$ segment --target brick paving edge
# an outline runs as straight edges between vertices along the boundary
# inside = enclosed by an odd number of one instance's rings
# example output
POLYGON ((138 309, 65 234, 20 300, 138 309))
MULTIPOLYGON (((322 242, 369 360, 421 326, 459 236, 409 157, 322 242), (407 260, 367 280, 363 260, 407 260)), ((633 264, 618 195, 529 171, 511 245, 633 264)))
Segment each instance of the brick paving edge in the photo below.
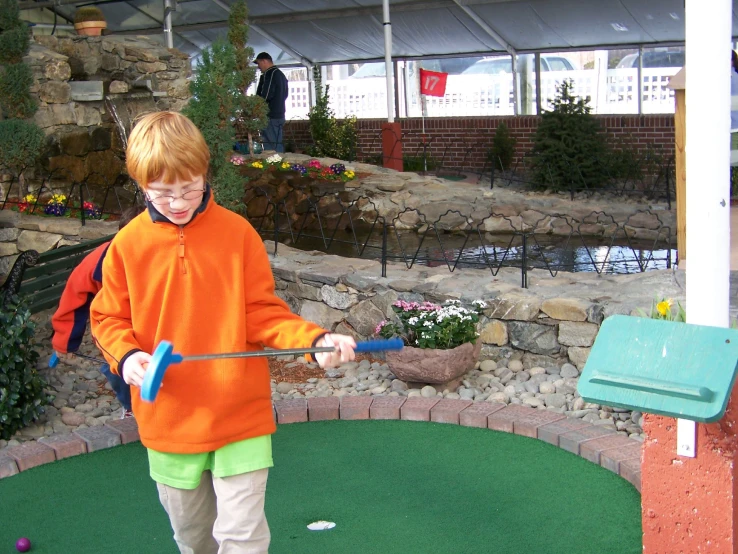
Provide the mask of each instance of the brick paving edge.
MULTIPOLYGON (((91 450, 89 447, 79 454, 80 455, 104 448, 108 448, 123 443, 139 442, 139 439, 132 440, 137 434, 137 425, 135 430, 133 429, 134 425, 130 424, 126 424, 108 425, 99 431, 109 435, 108 440, 91 450), (114 433, 118 433, 118 441, 114 440, 114 433)), ((329 404, 320 400, 310 402, 311 399, 294 399, 303 401, 297 402, 273 401, 273 411, 278 422, 282 405, 291 413, 299 412, 298 417, 290 418, 284 418, 288 420, 277 424, 284 425, 295 422, 303 422, 310 421, 308 416, 309 412, 309 408, 312 404, 315 408, 325 409, 323 404, 329 404), (301 411, 304 405, 304 417, 301 411)), ((509 405, 505 408, 500 409, 494 405, 490 404, 490 410, 497 418, 492 417, 493 421, 501 416, 501 412, 505 412, 507 407, 512 406, 516 406, 509 412, 515 412, 510 416, 509 420, 514 426, 515 422, 519 420, 523 425, 526 420, 532 418, 537 423, 536 428, 536 439, 543 441, 543 438, 539 437, 537 432, 542 423, 536 420, 537 414, 543 411, 538 409, 519 407, 516 405, 509 405)), ((20 457, 10 455, 9 450, 14 454, 18 453, 19 447, 15 446, 0 450, 0 479, 14 475, 22 472, 21 466, 25 465, 20 457)), ((636 489, 640 491, 641 483, 640 463, 636 470, 635 460, 628 460, 629 464, 616 474, 631 483, 636 489)), ((40 459, 36 457, 38 453, 34 451, 34 458, 32 467, 37 467, 41 465, 62 459, 67 456, 59 457, 59 452, 51 447, 47 444, 34 441, 28 441, 23 445, 34 445, 38 444, 41 448, 33 447, 46 452, 46 458, 50 458, 49 451, 54 453, 54 459, 38 463, 40 459)), ((335 408, 331 406, 332 410, 330 419, 356 420, 356 417, 341 418, 342 412, 340 408, 344 398, 348 399, 353 398, 372 398, 372 404, 375 398, 395 398, 393 397, 341 397, 338 407, 338 417, 333 417, 335 408)), ((430 409, 430 420, 433 421, 433 408, 437 407, 441 410, 448 411, 448 403, 440 401, 434 404, 430 409)), ((74 431, 67 434, 53 435, 54 440, 69 434, 71 439, 80 440, 80 437, 74 431)), ((476 411, 479 411, 480 402, 471 404, 458 413, 463 414, 464 410, 472 408, 472 413, 477 405, 476 411)), ((566 417, 554 423, 560 423, 564 421, 581 422, 582 420, 576 418, 566 417)), ((397 413, 398 417, 384 417, 380 419, 403 420, 408 420, 403 418, 401 413, 397 413)), ((443 425, 459 425, 458 421, 446 421, 444 417, 443 425)), ((595 425, 589 425, 577 431, 591 427, 595 428, 595 425)), ((346 410, 346 415, 352 414, 351 410, 346 410)), ((633 440, 633 444, 638 444, 642 446, 640 442, 633 440)), ((579 455, 581 458, 594 463, 583 456, 579 455)), ((371 407, 370 403, 366 408, 368 412, 371 407)), ((562 448, 557 443, 555 446, 562 448)), ((589 440, 597 440, 597 438, 593 438, 589 440)), ((329 401, 332 404, 336 401, 329 401)), ((508 432, 506 431, 495 431, 498 432, 508 432)), ((400 412, 400 408, 396 411, 400 412)))

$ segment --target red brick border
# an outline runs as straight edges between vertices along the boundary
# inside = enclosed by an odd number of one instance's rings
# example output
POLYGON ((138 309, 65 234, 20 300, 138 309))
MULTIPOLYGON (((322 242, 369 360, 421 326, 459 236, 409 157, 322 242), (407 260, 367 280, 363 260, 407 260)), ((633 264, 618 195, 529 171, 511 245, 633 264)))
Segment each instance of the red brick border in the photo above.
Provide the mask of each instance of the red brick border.
POLYGON ((334 420, 339 419, 340 398, 336 397, 313 397, 308 399, 307 403, 308 407, 308 421, 314 421, 334 420))
MULTIPOLYGON (((641 488, 641 456, 642 444, 606 428, 550 411, 531 408, 522 405, 435 398, 388 396, 346 396, 342 397, 320 397, 278 400, 272 401, 277 424, 327 420, 394 420, 427 421, 498 430, 539 439, 576 454, 617 474, 629 482, 640 492, 641 488)), ((104 426, 84 429, 0 450, 0 479, 11 476, 30 468, 60 459, 139 440, 138 427, 134 417, 129 419, 108 421, 104 426)))
POLYGON ((432 408, 438 403, 440 399, 436 397, 432 398, 425 398, 416 396, 407 399, 401 407, 401 419, 413 421, 430 421, 430 413, 432 408))
POLYGON ((55 461, 56 458, 54 450, 48 446, 37 442, 27 442, 21 445, 5 448, 4 453, 15 460, 19 471, 23 471, 47 463, 55 461))
POLYGON ((46 438, 41 438, 38 442, 48 446, 54 450, 57 460, 78 455, 87 453, 87 447, 85 442, 80 438, 75 435, 68 433, 69 434, 56 435, 46 438))
POLYGON ((460 421, 460 413, 470 406, 473 402, 471 400, 451 399, 441 399, 431 410, 430 418, 432 422, 454 424, 459 425, 460 421))

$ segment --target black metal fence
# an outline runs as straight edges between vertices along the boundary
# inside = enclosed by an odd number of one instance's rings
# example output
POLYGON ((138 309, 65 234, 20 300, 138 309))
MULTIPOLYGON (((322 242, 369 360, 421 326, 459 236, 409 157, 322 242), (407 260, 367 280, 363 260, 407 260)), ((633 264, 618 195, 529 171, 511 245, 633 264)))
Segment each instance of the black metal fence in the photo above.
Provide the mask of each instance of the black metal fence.
POLYGON ((508 216, 491 211, 483 220, 474 222, 469 215, 450 209, 431 221, 417 209, 405 209, 389 219, 381 216, 372 199, 366 196, 348 198, 343 193, 328 193, 317 197, 304 189, 290 188, 279 193, 261 187, 252 189, 252 196, 247 205, 249 219, 263 238, 273 240, 275 256, 280 242, 303 250, 316 250, 344 256, 381 260, 382 276, 386 276, 388 261, 400 261, 409 269, 415 265, 446 266, 450 272, 466 267, 488 269, 495 277, 504 266, 520 269, 522 287, 527 288, 529 270, 542 269, 554 277, 561 271, 592 271, 598 273, 631 273, 671 267, 675 261, 676 251, 672 246, 672 231, 655 211, 645 210, 635 212, 620 222, 605 212, 592 212, 580 220, 564 214, 548 214, 529 222, 518 216, 508 216))
POLYGON ((98 220, 119 215, 127 208, 143 201, 139 190, 126 175, 120 175, 112 183, 101 173, 91 173, 80 181, 75 180, 65 170, 52 170, 44 173, 35 172, 30 189, 26 180, 22 180, 16 175, 12 175, 9 181, 4 182, 5 193, 0 201, 0 209, 12 209, 31 215, 48 215, 60 217, 71 217, 80 219, 83 225, 89 219, 98 220))

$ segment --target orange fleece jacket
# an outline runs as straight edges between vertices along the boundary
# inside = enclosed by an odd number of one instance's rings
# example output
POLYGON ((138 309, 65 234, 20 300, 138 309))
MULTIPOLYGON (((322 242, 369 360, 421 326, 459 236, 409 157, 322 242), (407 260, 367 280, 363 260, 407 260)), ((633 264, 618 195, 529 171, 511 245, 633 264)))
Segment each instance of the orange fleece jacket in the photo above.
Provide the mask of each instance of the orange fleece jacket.
MULTIPOLYGON (((172 341, 176 353, 188 355, 260 350, 264 346, 276 348, 307 348, 326 330, 291 313, 286 303, 274 294, 274 281, 265 247, 257 232, 246 220, 209 200, 204 210, 182 228, 166 220, 153 221, 150 212, 143 212, 119 232, 109 249, 103 264, 103 287, 91 304, 91 332, 115 372, 119 373, 118 363, 127 354, 138 349, 151 354, 161 340, 172 341)), ((209 452, 236 441, 273 433, 276 429, 272 409, 270 379, 267 359, 262 357, 189 362, 169 366, 156 400, 152 404, 142 401, 137 387, 132 387, 132 402, 142 442, 146 447, 162 452, 179 453, 209 452)))

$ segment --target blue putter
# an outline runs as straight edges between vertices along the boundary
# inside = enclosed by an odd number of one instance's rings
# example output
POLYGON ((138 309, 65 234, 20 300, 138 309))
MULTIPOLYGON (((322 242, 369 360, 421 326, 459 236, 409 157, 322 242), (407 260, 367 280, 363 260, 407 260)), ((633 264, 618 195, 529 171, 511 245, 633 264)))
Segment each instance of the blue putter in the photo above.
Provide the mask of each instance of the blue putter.
MULTIPOLYGON (((155 350, 145 373, 141 388, 141 398, 147 402, 153 402, 156 398, 166 371, 170 364, 176 364, 186 361, 193 361, 217 359, 295 355, 311 354, 334 351, 335 347, 323 347, 296 349, 281 349, 241 352, 184 356, 173 352, 173 346, 171 342, 161 341, 155 350)), ((354 352, 371 352, 389 350, 398 350, 403 348, 402 339, 398 338, 357 342, 354 352)))

